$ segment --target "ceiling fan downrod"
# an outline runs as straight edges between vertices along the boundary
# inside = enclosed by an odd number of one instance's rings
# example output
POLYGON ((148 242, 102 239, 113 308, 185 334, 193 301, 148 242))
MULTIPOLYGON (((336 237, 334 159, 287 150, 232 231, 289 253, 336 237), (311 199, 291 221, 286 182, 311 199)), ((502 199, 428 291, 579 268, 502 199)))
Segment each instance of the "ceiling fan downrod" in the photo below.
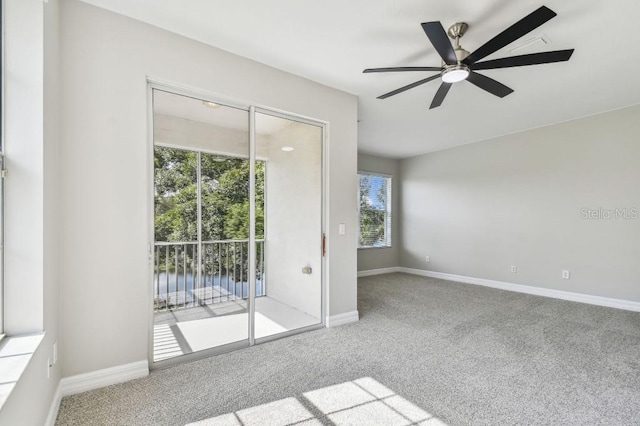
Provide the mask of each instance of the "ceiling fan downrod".
POLYGON ((449 37, 453 39, 455 43, 454 49, 458 62, 459 63, 467 57, 470 53, 461 47, 460 40, 464 35, 469 28, 468 24, 464 22, 457 22, 449 27, 448 32, 449 37))
POLYGON ((443 69, 441 73, 441 78, 444 83, 456 83, 464 80, 470 75, 470 68, 461 62, 471 53, 460 47, 460 39, 469 28, 468 24, 464 22, 458 22, 449 27, 447 34, 454 40, 455 44, 453 48, 457 60, 457 64, 449 65, 443 61, 442 64, 443 69))

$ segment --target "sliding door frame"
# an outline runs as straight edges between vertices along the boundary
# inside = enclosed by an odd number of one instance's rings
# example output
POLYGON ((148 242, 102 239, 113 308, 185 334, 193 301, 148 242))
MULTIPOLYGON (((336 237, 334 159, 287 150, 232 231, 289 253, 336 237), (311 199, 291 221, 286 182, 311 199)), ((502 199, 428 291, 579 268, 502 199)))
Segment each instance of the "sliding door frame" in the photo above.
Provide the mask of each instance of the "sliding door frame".
MULTIPOLYGON (((328 228, 328 207, 327 202, 328 198, 327 165, 328 137, 327 139, 328 123, 314 119, 266 107, 255 107, 253 116, 258 113, 296 122, 304 124, 316 126, 321 129, 321 197, 321 232, 318 238, 318 243, 321 259, 321 276, 320 280, 321 284, 321 316, 319 324, 303 327, 256 339, 254 339, 255 345, 308 331, 319 329, 325 327, 326 312, 328 312, 328 299, 326 282, 328 278, 328 264, 326 256, 322 251, 322 241, 328 228)), ((265 245, 267 241, 267 227, 265 227, 265 245)), ((256 146, 255 141, 251 142, 254 150, 256 146)), ((265 192, 265 198, 269 195, 265 192)), ((268 175, 264 177, 268 180, 268 175)))
MULTIPOLYGON (((226 96, 158 79, 147 78, 147 164, 148 244, 148 274, 147 279, 149 315, 148 328, 148 360, 150 369, 160 369, 229 352, 285 337, 325 327, 328 308, 328 264, 326 255, 322 251, 322 240, 327 233, 328 225, 328 140, 329 123, 297 114, 231 98, 226 96), (255 114, 259 113, 320 127, 322 135, 321 174, 321 233, 318 237, 318 243, 321 259, 321 318, 318 324, 255 339, 255 298, 256 268, 255 261, 248 261, 248 276, 249 297, 247 301, 249 314, 248 329, 248 339, 160 361, 154 361, 154 323, 153 300, 155 230, 154 225, 155 203, 154 196, 154 151, 153 94, 154 90, 162 91, 247 111, 249 115, 249 162, 250 166, 249 181, 250 195, 248 259, 254 260, 256 247, 255 222, 256 213, 255 192, 256 135, 255 122, 255 114)), ((166 146, 164 143, 157 146, 166 146)), ((200 267, 197 274, 200 276, 200 267)))

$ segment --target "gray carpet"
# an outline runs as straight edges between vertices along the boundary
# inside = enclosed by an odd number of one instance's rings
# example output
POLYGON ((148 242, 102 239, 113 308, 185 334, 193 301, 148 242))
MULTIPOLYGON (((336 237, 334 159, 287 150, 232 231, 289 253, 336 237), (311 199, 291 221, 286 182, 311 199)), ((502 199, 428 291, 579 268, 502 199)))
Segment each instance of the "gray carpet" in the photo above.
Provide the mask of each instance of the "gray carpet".
MULTIPOLYGON (((315 415, 314 421, 303 424, 332 424, 356 422, 352 420, 337 421, 309 402, 314 390, 345 383, 361 383, 370 379, 433 416, 431 422, 407 421, 403 424, 491 425, 640 425, 640 313, 588 305, 403 274, 390 274, 359 279, 358 288, 360 322, 332 329, 324 329, 152 373, 149 377, 64 398, 59 411, 57 425, 183 425, 225 415, 234 417, 236 424, 243 424, 236 413, 272 401, 273 422, 263 418, 262 424, 274 424, 284 409, 278 408, 281 400, 297 401, 315 415)), ((373 415, 364 424, 377 423, 373 415)), ((200 424, 217 424, 206 420, 200 424)))

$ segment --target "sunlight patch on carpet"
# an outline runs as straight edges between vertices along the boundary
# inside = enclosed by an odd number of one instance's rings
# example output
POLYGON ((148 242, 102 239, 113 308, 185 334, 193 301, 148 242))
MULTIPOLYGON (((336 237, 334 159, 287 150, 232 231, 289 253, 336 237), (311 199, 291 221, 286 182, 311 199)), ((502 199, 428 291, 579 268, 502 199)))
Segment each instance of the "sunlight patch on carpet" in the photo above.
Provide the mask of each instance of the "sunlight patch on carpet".
POLYGON ((404 426, 414 425, 429 426, 447 426, 442 421, 394 392, 372 378, 366 377, 308 392, 300 396, 287 398, 192 423, 186 426, 248 426, 321 425, 328 422, 337 425, 365 425, 404 426))
POLYGON ((159 324, 154 326, 154 362, 160 361, 178 356, 183 355, 183 351, 180 346, 171 328, 168 324, 159 324))

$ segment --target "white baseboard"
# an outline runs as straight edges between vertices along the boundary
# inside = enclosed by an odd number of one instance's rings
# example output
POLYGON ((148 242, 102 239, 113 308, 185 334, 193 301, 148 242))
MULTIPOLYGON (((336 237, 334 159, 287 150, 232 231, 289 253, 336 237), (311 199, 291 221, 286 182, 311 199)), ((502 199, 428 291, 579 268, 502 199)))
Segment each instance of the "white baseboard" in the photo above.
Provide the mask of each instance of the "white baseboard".
POLYGON ((358 277, 364 277, 384 274, 398 272, 400 272, 401 267, 387 267, 389 268, 384 268, 368 270, 358 271, 357 274, 358 277))
POLYGON ((62 397, 61 387, 62 383, 59 382, 53 397, 45 424, 45 426, 54 426, 56 421, 61 401, 62 397))
POLYGON ((147 376, 149 374, 148 361, 145 360, 123 365, 63 378, 60 385, 62 397, 96 389, 114 384, 125 382, 130 380, 147 376))
POLYGON ((357 310, 333 316, 327 316, 326 321, 326 327, 330 328, 339 326, 359 321, 359 314, 357 310))
POLYGON ((478 285, 505 290, 559 299, 601 306, 609 307, 631 311, 640 312, 640 302, 637 302, 578 293, 569 292, 565 291, 531 286, 471 277, 430 271, 410 268, 400 267, 399 272, 440 279, 478 285))

